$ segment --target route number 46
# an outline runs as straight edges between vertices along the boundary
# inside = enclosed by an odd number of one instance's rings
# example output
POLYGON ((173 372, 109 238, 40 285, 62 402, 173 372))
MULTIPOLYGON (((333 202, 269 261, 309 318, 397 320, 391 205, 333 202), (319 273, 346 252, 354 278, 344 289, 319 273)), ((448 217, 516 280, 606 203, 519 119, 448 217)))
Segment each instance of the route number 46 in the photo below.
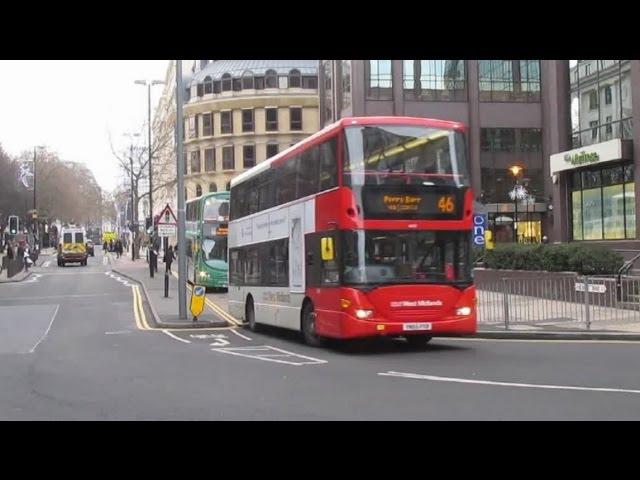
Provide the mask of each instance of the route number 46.
POLYGON ((438 208, 441 212, 446 213, 453 213, 455 208, 455 204, 453 196, 441 196, 438 202, 438 208))

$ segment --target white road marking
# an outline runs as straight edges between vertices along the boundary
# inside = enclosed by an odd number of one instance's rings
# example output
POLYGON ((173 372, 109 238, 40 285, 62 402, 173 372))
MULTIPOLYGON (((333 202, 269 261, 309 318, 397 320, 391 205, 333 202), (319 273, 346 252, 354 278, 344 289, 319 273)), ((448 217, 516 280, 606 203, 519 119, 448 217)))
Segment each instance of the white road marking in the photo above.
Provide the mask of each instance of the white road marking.
POLYGON ((47 261, 43 263, 42 267, 44 268, 48 268, 50 264, 50 261, 47 261))
POLYGON ((0 302, 7 301, 7 302, 19 300, 39 300, 48 299, 71 298, 96 297, 110 296, 119 294, 113 293, 99 293, 95 294, 74 294, 64 295, 42 296, 18 297, 14 297, 0 298, 0 302))
POLYGON ((167 335, 181 342, 186 343, 191 343, 191 341, 184 339, 181 338, 173 334, 167 330, 165 329, 160 330, 167 335))
POLYGON ((234 329, 233 328, 229 330, 231 331, 231 332, 240 337, 249 341, 252 341, 252 339, 247 336, 244 335, 238 332, 234 329))
POLYGON ((219 348, 212 348, 213 351, 250 358, 266 361, 280 363, 297 366, 328 363, 326 360, 319 359, 298 354, 274 347, 266 345, 262 346, 251 347, 219 348), (289 357, 293 359, 300 359, 297 361, 280 360, 272 357, 273 352, 277 352, 284 357, 289 357), (256 352, 257 354, 253 355, 248 352, 256 352), (263 354, 257 353, 258 352, 268 352, 263 354))
POLYGON ((606 392, 629 393, 640 394, 640 390, 613 388, 587 387, 537 384, 535 384, 488 381, 484 380, 476 380, 460 378, 446 377, 409 373, 389 371, 377 374, 381 376, 389 376, 442 382, 459 383, 487 385, 512 387, 563 390, 593 391, 602 392, 606 392))
POLYGON ((35 283, 39 280, 38 279, 42 277, 42 275, 40 274, 32 274, 29 279, 23 282, 24 283, 35 283))
POLYGON ((216 340, 208 345, 212 346, 216 346, 220 347, 224 346, 229 345, 230 341, 226 340, 227 336, 222 334, 215 334, 191 334, 190 337, 197 339, 212 339, 216 340))
POLYGON ((60 305, 57 305, 50 322, 44 334, 32 348, 29 353, 33 353, 40 343, 42 342, 49 332, 53 322, 58 312, 60 305))
POLYGON ((126 334, 128 334, 132 332, 129 330, 120 330, 118 331, 113 331, 105 332, 106 335, 126 334))

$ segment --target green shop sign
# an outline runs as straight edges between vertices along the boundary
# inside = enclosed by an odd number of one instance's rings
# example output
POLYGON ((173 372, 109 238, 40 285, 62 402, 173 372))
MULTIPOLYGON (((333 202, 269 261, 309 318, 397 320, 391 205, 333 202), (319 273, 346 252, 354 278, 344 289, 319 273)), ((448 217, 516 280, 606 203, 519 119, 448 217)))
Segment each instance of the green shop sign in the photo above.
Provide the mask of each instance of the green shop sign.
POLYGON ((599 154, 595 152, 590 153, 584 152, 569 154, 565 154, 564 157, 565 162, 569 163, 573 165, 580 165, 594 163, 599 161, 599 154))

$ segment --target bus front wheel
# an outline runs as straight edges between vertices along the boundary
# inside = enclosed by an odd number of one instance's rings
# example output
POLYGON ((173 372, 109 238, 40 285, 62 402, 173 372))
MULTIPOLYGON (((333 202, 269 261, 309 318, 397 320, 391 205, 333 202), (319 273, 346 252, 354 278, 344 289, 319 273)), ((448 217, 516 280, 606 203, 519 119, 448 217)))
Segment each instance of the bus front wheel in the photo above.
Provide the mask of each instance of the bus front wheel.
POLYGON ((249 328, 253 332, 259 332, 259 326, 256 321, 255 315, 255 311, 252 297, 249 297, 246 302, 245 313, 245 318, 249 328))
POLYGON ((305 342, 309 345, 315 347, 319 347, 323 346, 325 342, 323 337, 320 337, 316 332, 316 314, 313 305, 309 302, 304 305, 302 314, 301 325, 302 334, 305 342))

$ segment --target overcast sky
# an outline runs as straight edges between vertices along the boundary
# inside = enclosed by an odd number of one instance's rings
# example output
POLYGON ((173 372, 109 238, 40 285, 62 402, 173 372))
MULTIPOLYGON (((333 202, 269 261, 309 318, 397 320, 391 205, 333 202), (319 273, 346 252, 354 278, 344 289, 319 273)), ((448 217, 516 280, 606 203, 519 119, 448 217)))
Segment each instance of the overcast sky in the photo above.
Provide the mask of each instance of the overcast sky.
MULTIPOLYGON (((169 60, 133 60, 13 61, 0 60, 0 143, 8 153, 14 155, 41 144, 58 153, 63 160, 83 162, 92 170, 99 184, 106 190, 114 189, 121 175, 109 144, 109 130, 118 148, 125 148, 129 141, 122 133, 129 132, 140 132, 147 117, 147 87, 133 84, 136 79, 164 79, 169 60)), ((152 114, 163 89, 161 85, 152 87, 152 114)))

